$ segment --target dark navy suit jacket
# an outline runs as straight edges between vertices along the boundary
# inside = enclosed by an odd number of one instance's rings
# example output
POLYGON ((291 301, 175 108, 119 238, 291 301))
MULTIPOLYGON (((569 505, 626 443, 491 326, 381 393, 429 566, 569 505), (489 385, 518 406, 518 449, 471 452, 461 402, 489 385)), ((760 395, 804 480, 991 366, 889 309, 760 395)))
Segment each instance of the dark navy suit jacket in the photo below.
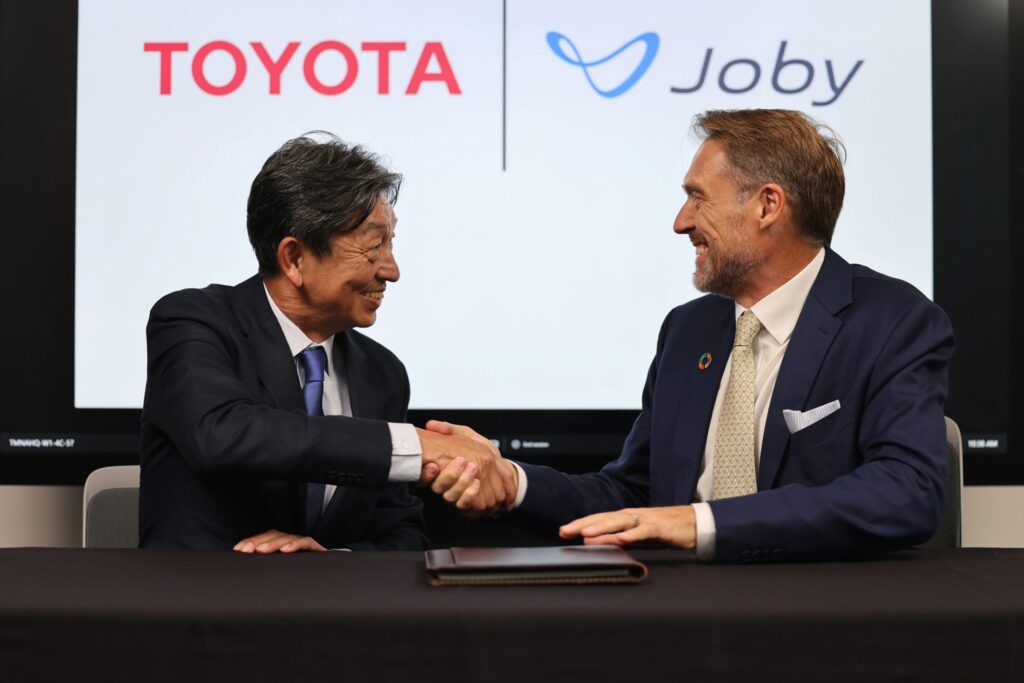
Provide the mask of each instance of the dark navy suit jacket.
MULTIPOLYGON (((953 348, 952 328, 944 312, 907 283, 849 264, 829 249, 795 327, 774 388, 762 442, 756 494, 710 502, 716 525, 716 562, 809 560, 848 557, 915 545, 929 539, 940 523, 947 464, 943 407, 947 392, 947 369, 953 348), (839 399, 841 410, 791 435, 783 418, 783 409, 804 411, 839 399)), ((693 501, 713 406, 735 333, 734 301, 707 295, 674 309, 664 321, 643 395, 641 411, 618 458, 597 473, 570 476, 542 466, 523 465, 528 481, 526 497, 509 520, 551 534, 557 525, 585 515, 625 507, 683 505, 693 501), (712 366, 700 371, 697 360, 707 351, 713 356, 712 366)))
POLYGON ((405 422, 410 386, 403 364, 387 349, 353 330, 335 336, 335 367, 344 367, 355 417, 307 417, 294 360, 267 299, 262 281, 257 275, 234 288, 220 285, 176 292, 161 299, 153 308, 147 328, 148 374, 142 421, 142 468, 140 498, 140 547, 229 548, 245 537, 271 529, 304 535, 305 483, 311 481, 340 484, 315 529, 310 534, 326 547, 412 550, 427 547, 420 502, 408 492, 406 484, 388 484, 392 447, 387 421, 405 422))

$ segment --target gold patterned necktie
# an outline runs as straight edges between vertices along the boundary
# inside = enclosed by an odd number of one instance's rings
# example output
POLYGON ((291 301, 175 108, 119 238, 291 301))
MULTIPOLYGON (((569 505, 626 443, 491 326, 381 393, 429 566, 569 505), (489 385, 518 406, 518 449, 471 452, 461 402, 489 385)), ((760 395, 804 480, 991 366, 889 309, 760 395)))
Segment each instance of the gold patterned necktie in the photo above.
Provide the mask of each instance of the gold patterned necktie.
POLYGON ((727 498, 755 493, 757 489, 755 458, 755 371, 752 341, 763 326, 752 312, 746 311, 738 318, 731 358, 731 367, 726 392, 718 422, 714 459, 712 500, 727 498))

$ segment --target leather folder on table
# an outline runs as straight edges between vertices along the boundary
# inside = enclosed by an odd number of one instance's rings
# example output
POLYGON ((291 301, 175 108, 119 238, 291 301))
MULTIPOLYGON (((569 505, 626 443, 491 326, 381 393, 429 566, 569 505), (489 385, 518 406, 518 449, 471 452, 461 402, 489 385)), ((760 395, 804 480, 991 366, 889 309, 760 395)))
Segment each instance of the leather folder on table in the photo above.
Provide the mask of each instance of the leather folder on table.
POLYGON ((430 583, 435 586, 454 585, 572 584, 623 583, 638 583, 644 580, 648 573, 647 567, 633 558, 622 549, 614 546, 557 546, 529 548, 455 548, 425 551, 426 567, 430 583))

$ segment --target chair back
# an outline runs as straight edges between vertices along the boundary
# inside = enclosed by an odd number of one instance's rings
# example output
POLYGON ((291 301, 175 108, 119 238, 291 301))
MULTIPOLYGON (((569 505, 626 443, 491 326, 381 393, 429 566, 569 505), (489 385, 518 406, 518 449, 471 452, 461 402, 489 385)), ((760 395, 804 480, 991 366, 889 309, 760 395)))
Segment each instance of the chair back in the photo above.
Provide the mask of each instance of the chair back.
POLYGON ((105 467, 92 472, 86 480, 83 492, 83 548, 138 548, 138 523, 140 467, 133 465, 105 467))

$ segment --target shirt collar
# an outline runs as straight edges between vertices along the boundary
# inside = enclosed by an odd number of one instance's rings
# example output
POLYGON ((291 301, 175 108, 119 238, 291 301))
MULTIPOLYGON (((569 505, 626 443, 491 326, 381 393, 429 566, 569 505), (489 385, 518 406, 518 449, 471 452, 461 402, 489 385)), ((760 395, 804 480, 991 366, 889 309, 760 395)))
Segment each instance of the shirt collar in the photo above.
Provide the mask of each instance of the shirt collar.
POLYGON ((264 289, 272 311, 284 335, 291 354, 294 358, 307 348, 314 346, 322 346, 326 352, 328 364, 326 370, 328 374, 333 374, 333 346, 335 335, 332 335, 320 343, 315 343, 282 312, 270 294, 264 282, 264 289))
MULTIPOLYGON (((781 286, 753 305, 750 309, 778 344, 786 343, 792 334, 807 297, 824 261, 825 249, 821 248, 815 256, 802 270, 781 286)), ((735 303, 735 315, 737 319, 745 310, 740 304, 735 303)))

